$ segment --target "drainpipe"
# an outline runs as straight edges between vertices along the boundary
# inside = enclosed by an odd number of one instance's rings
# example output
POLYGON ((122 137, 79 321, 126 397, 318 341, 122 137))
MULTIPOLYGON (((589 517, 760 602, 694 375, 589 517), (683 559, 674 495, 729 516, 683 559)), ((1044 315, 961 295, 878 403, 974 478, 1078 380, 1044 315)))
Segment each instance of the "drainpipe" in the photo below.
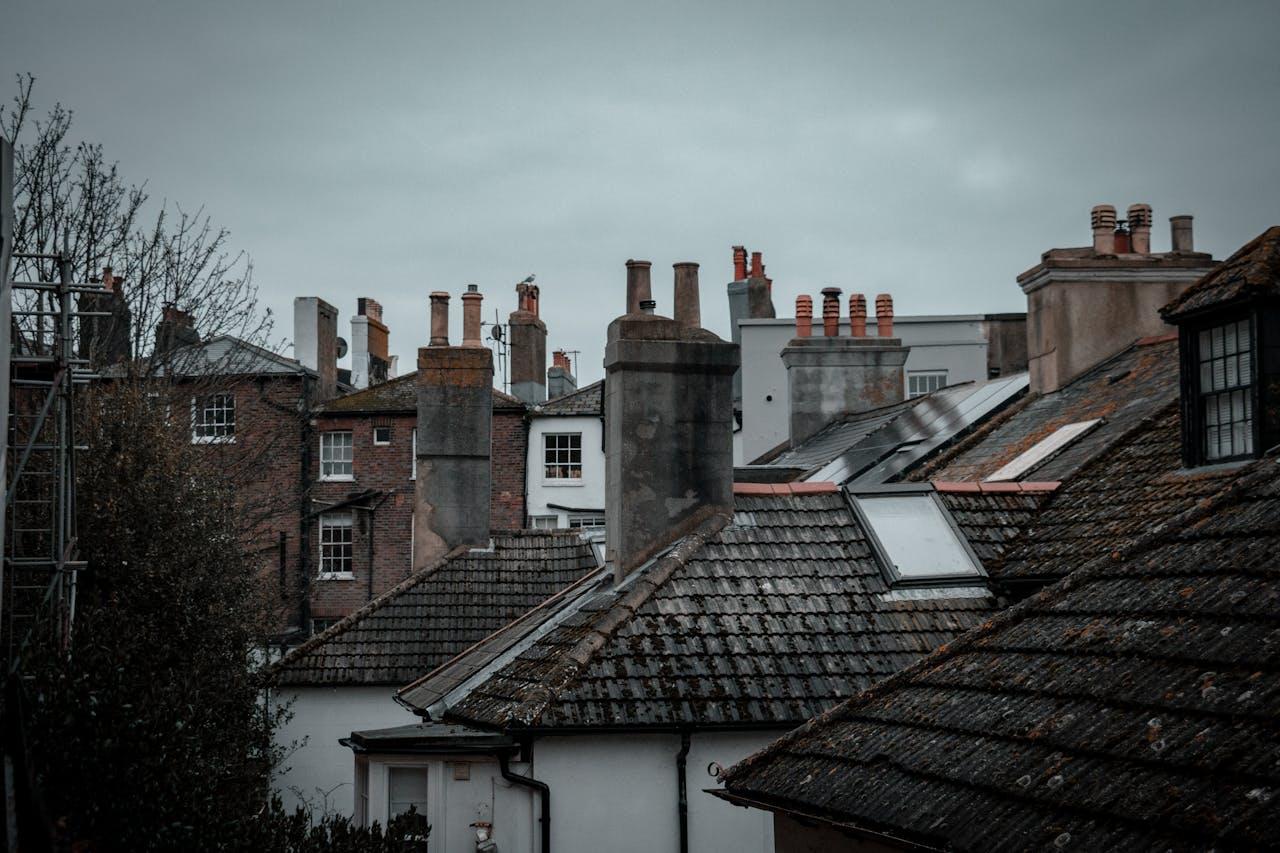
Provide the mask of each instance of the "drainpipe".
MULTIPOLYGON (((545 783, 532 778, 512 773, 509 767, 509 756, 505 753, 499 753, 498 758, 502 777, 511 783, 534 790, 539 793, 541 802, 540 853, 550 853, 551 849, 550 842, 551 819, 550 806, 550 793, 549 786, 545 783)), ((532 754, 532 744, 527 744, 527 750, 528 758, 531 764, 532 754)))
POLYGON ((688 826, 688 805, 686 771, 686 764, 691 745, 691 738, 689 730, 681 731, 681 747, 676 756, 676 764, 678 788, 678 815, 680 842, 679 853, 688 853, 689 849, 688 826))

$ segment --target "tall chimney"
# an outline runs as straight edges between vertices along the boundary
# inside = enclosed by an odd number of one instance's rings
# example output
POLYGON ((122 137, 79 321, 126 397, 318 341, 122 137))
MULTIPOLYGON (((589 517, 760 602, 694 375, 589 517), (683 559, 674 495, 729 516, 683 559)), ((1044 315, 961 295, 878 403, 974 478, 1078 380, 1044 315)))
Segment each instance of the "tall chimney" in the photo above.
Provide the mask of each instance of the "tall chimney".
POLYGON ((418 350, 417 395, 417 461, 413 568, 421 569, 458 545, 486 545, 490 535, 491 469, 490 465, 493 395, 493 367, 491 351, 479 342, 480 292, 470 289, 464 294, 464 340, 461 346, 449 346, 447 338, 448 316, 448 293, 432 293, 432 344, 418 350))
POLYGON ((124 295, 124 279, 114 276, 111 266, 104 266, 101 279, 102 290, 98 292, 82 292, 77 299, 78 311, 90 314, 107 314, 111 316, 83 316, 80 321, 80 338, 78 355, 96 366, 111 364, 129 360, 132 352, 132 316, 124 295))
POLYGON ((388 329, 382 322, 382 305, 372 298, 364 297, 357 299, 357 313, 351 320, 352 386, 361 389, 380 384, 390 378, 389 336, 388 329))
POLYGON ((548 399, 554 399, 565 395, 577 390, 577 381, 572 369, 571 360, 564 350, 556 350, 553 354, 553 364, 547 371, 547 391, 548 399))
POLYGON ((317 372, 319 379, 317 390, 317 401, 321 402, 334 398, 337 393, 337 327, 338 311, 334 306, 317 297, 297 297, 294 301, 294 342, 295 358, 302 366, 317 372))
POLYGON ((692 262, 682 262, 674 264, 674 289, 673 294, 674 318, 683 328, 701 328, 698 270, 699 264, 692 262))
POLYGON ((821 291, 823 298, 823 321, 824 335, 828 337, 838 336, 838 332, 840 313, 839 302, 840 288, 828 287, 821 291))
POLYGON ((849 296, 850 330, 852 337, 860 338, 866 336, 867 307, 865 297, 862 293, 854 293, 849 296))
POLYGON ((1127 219, 1129 223, 1131 251, 1138 254, 1150 254, 1151 250, 1150 236, 1153 218, 1151 206, 1146 204, 1134 204, 1127 209, 1127 219))
MULTIPOLYGON (((902 401, 904 395, 904 366, 909 350, 899 339, 886 335, 876 337, 827 335, 820 337, 806 336, 801 325, 802 296, 797 299, 797 335, 781 352, 787 374, 790 414, 790 443, 795 446, 838 418, 902 401)), ((838 313, 838 289, 829 288, 823 291, 825 308, 833 299, 838 313), (828 291, 835 291, 835 296, 829 296, 828 291)), ((878 310, 878 323, 888 319, 882 310, 878 310)), ((878 309, 884 304, 885 294, 877 298, 878 309)), ((881 325, 879 329, 892 333, 892 327, 881 325)), ((824 322, 831 315, 824 310, 824 322)))
POLYGON ((517 299, 517 309, 510 314, 508 321, 510 349, 510 389, 512 394, 527 404, 535 405, 547 399, 546 345, 547 333, 546 324, 539 318, 539 288, 528 280, 516 285, 517 299))
POLYGON ((883 293, 876 296, 876 309, 877 335, 881 338, 893 338, 893 322, 894 312, 892 295, 883 293))
POLYGON ((627 272, 627 313, 640 313, 640 303, 652 299, 650 275, 651 262, 642 260, 628 260, 626 264, 627 272))
POLYGON ((605 356, 606 494, 606 538, 617 581, 713 514, 732 514, 732 439, 733 419, 732 378, 739 365, 739 347, 703 329, 653 314, 641 315, 629 312, 610 323, 605 356))
POLYGON ((1176 215, 1170 217, 1171 235, 1171 245, 1173 253, 1194 253, 1193 232, 1193 217, 1189 215, 1176 215))
POLYGON ((747 269, 746 264, 747 252, 744 246, 732 246, 734 270, 734 281, 741 281, 747 278, 747 269))
POLYGON ((764 265, 762 259, 762 252, 751 252, 751 259, 750 278, 764 278, 764 265))
POLYGON ((806 294, 796 296, 796 338, 810 338, 812 334, 812 318, 813 312, 812 297, 806 294))
POLYGON ((1116 211, 1113 205, 1096 205, 1091 212, 1091 225, 1093 233, 1093 250, 1095 254, 1115 254, 1116 211))
MULTIPOLYGON (((741 345, 742 335, 740 323, 745 319, 756 319, 775 318, 776 314, 771 295, 771 281, 763 276, 764 265, 761 252, 752 253, 752 269, 748 272, 746 264, 747 252, 744 246, 733 246, 735 280, 729 283, 727 288, 730 313, 732 343, 741 345)), ((742 376, 740 372, 734 376, 734 394, 735 406, 739 406, 742 396, 742 376)))

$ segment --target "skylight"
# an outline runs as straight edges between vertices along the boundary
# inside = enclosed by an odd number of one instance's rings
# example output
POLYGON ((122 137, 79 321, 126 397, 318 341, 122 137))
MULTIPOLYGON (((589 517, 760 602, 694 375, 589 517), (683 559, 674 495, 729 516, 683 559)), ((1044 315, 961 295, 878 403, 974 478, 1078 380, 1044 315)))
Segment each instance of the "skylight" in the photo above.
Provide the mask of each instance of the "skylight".
POLYGON ((1101 424, 1103 420, 1099 418, 1066 425, 1058 429, 1015 458, 985 479, 988 483, 1017 480, 1101 424))
POLYGON ((962 539, 933 493, 929 492, 864 494, 853 495, 853 503, 867 526, 880 559, 889 571, 892 580, 917 584, 927 581, 948 581, 982 578, 984 574, 976 558, 962 539))

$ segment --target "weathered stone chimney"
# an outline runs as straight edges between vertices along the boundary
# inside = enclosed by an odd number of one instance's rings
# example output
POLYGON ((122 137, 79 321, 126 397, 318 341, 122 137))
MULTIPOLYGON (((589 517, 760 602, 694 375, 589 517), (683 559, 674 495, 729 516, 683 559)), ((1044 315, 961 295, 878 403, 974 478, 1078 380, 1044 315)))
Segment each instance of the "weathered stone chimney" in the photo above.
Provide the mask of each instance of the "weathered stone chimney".
POLYGON ((389 348, 389 331, 382 321, 382 306, 372 298, 363 297, 357 299, 357 313, 351 320, 352 385, 359 389, 381 384, 391 378, 389 348))
POLYGON ((493 366, 491 351, 480 343, 480 308, 482 296, 473 284, 463 295, 463 345, 451 346, 448 339, 448 293, 431 293, 431 345, 419 349, 416 383, 417 407, 417 461, 413 567, 420 570, 458 545, 486 546, 490 534, 492 398, 493 366))
POLYGON ((824 293, 824 336, 814 337, 808 333, 812 310, 811 298, 804 295, 797 298, 797 335, 782 351, 782 360, 786 368, 790 406, 790 442, 794 447, 839 417, 903 401, 904 396, 904 365, 910 349, 892 336, 892 299, 885 293, 877 297, 877 330, 883 334, 873 337, 866 336, 865 300, 860 293, 850 298, 852 335, 843 337, 838 334, 840 301, 838 288, 825 288, 824 293))
MULTIPOLYGON (((732 440, 733 418, 732 378, 740 363, 739 348, 706 330, 655 314, 631 311, 610 323, 605 356, 606 490, 606 538, 617 581, 713 514, 732 514, 732 440)), ((685 288, 691 287, 685 268, 685 288)))
POLYGON ((162 306, 162 316, 156 327, 155 355, 163 357, 179 347, 200 343, 200 337, 194 325, 194 317, 188 312, 180 309, 172 303, 167 303, 162 306))
POLYGON ((510 349, 510 389, 512 394, 527 404, 537 404, 547 400, 546 367, 546 349, 547 329, 539 314, 539 288, 531 282, 525 281, 516 285, 517 299, 517 309, 510 314, 508 322, 510 349))
POLYGON ((1161 318, 1158 310, 1218 264, 1210 255, 1191 251, 1188 219, 1186 248, 1180 248, 1179 223, 1173 222, 1173 252, 1153 253, 1150 246, 1151 206, 1137 203, 1127 209, 1128 220, 1117 222, 1113 205, 1098 205, 1091 211, 1092 247, 1053 249, 1043 253, 1039 263, 1016 278, 1027 299, 1027 352, 1031 392, 1044 394, 1058 389, 1080 374, 1129 346, 1138 339, 1173 332, 1161 318))
POLYGON ((110 316, 83 316, 80 321, 80 336, 78 356, 88 360, 95 366, 112 364, 129 360, 132 353, 132 316, 124 294, 124 279, 114 276, 112 267, 106 265, 102 272, 100 292, 82 292, 78 298, 78 310, 82 312, 106 314, 110 316))
POLYGON ((337 328, 338 312, 336 308, 318 297, 297 297, 294 301, 294 346, 295 358, 301 365, 318 373, 317 401, 331 400, 337 393, 337 328))
POLYGON ((553 363, 547 372, 547 389, 548 399, 554 399, 565 395, 577 390, 577 381, 573 371, 571 361, 567 353, 562 350, 556 350, 553 354, 553 363))
POLYGON ((1193 217, 1189 215, 1177 215, 1170 218, 1171 232, 1171 245, 1173 253, 1194 253, 1193 230, 1193 217))

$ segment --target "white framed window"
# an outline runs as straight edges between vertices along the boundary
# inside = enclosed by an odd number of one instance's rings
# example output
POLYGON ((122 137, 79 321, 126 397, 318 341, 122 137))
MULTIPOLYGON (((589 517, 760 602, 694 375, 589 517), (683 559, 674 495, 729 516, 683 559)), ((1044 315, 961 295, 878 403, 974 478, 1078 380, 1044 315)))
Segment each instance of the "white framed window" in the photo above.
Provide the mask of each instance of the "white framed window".
POLYGON ((319 578, 324 579, 350 579, 354 577, 352 556, 353 552, 353 518, 350 512, 323 513, 319 518, 320 555, 319 578))
POLYGON ((568 525, 570 529, 594 529, 598 528, 603 529, 605 526, 605 515, 596 513, 585 514, 569 515, 568 525))
POLYGON ((346 481, 353 480, 353 450, 352 433, 348 431, 321 432, 320 441, 320 479, 326 481, 346 481))
POLYGON ((923 396, 946 386, 949 373, 945 370, 932 370, 928 371, 912 371, 908 373, 908 398, 923 396))
POLYGON ((375 426, 373 429, 373 444, 381 446, 384 445, 390 445, 392 440, 392 428, 389 426, 375 426))
POLYGON ((544 437, 544 480, 553 481, 580 481, 582 477, 582 433, 546 433, 544 437))
POLYGON ((529 520, 531 529, 536 529, 545 530, 558 528, 558 515, 537 515, 531 516, 529 520))
POLYGON ((235 441, 235 424, 236 420, 234 395, 229 394, 214 394, 192 399, 192 443, 230 443, 235 441))
POLYGON ((414 766, 402 767, 390 766, 388 770, 388 823, 395 818, 408 812, 412 809, 425 820, 427 814, 428 768, 424 766, 414 766))

